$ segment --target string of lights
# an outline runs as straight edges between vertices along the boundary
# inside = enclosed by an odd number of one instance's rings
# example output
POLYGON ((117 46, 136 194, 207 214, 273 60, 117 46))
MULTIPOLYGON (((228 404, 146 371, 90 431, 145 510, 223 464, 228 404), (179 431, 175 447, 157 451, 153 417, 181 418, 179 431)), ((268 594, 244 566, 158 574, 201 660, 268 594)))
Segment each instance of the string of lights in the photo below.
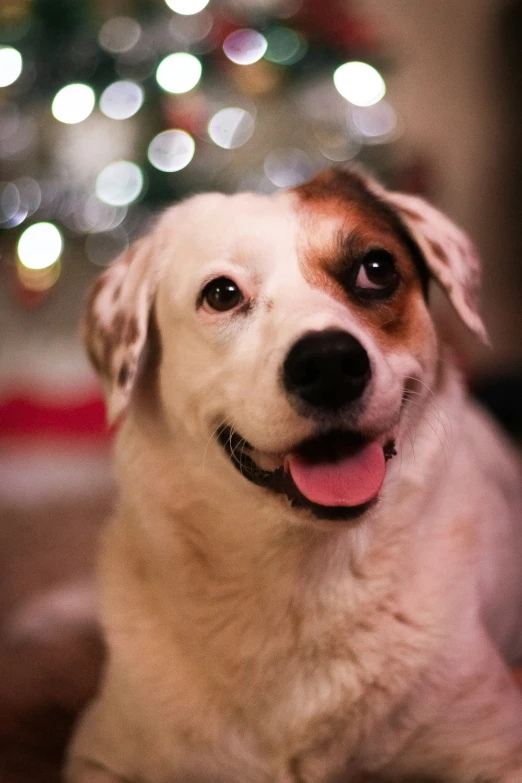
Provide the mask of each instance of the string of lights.
POLYGON ((386 83, 380 72, 378 46, 369 26, 335 2, 327 3, 319 14, 315 0, 115 0, 59 0, 50 4, 40 0, 8 0, 0 15, 0 247, 16 247, 14 267, 19 286, 40 296, 56 284, 69 246, 82 244, 82 253, 94 265, 106 265, 125 248, 158 206, 196 191, 208 189, 271 191, 298 184, 329 163, 360 159, 375 170, 391 168, 390 145, 400 134, 400 120, 386 97, 386 83))

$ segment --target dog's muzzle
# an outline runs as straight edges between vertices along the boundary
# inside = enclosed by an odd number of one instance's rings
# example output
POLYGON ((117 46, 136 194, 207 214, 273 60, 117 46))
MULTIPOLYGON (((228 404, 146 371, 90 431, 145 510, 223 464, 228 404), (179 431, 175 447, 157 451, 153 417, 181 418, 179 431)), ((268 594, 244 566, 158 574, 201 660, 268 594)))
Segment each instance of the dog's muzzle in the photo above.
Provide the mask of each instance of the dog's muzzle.
MULTIPOLYGON (((343 471, 339 466, 361 463, 357 470, 371 474, 372 462, 379 461, 378 450, 382 455, 383 464, 396 454, 393 440, 387 441, 384 447, 366 441, 359 435, 348 431, 336 430, 302 442, 286 457, 282 466, 272 471, 263 470, 254 460, 255 448, 230 427, 222 425, 217 432, 217 438, 231 462, 243 477, 252 483, 276 494, 286 496, 292 507, 307 509, 317 518, 328 520, 352 520, 359 517, 375 504, 382 480, 378 477, 373 480, 374 486, 370 493, 358 491, 364 502, 324 504, 309 497, 298 487, 294 477, 298 477, 301 488, 307 487, 307 471, 326 474, 323 480, 327 483, 329 474, 343 471)), ((352 498, 357 498, 357 487, 350 492, 352 498)), ((365 481, 373 481, 367 475, 365 481)))

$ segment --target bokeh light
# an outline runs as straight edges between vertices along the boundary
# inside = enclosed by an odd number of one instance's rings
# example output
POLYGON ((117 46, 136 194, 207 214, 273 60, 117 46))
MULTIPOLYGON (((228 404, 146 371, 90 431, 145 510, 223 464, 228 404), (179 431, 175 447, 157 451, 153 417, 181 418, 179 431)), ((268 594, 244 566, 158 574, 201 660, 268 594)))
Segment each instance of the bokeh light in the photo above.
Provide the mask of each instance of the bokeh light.
POLYGON ((0 103, 0 158, 4 158, 10 160, 16 160, 24 157, 36 140, 38 127, 36 121, 29 113, 21 111, 18 106, 12 103, 0 103))
POLYGON ((0 186, 0 223, 4 223, 9 221, 15 217, 19 210, 21 205, 21 200, 19 191, 14 183, 5 183, 0 186))
POLYGON ((125 80, 115 82, 107 87, 102 94, 100 100, 100 109, 107 117, 117 120, 122 120, 130 118, 137 113, 143 104, 144 98, 144 92, 142 87, 134 82, 125 80))
POLYGON ((19 77, 22 71, 23 65, 22 57, 19 51, 13 47, 5 46, 0 46, 0 87, 6 87, 14 83, 19 77))
POLYGON ((195 150, 195 143, 192 137, 187 132, 177 129, 173 129, 158 134, 151 142, 148 149, 148 156, 149 160, 154 167, 165 172, 176 172, 186 167, 193 158, 195 150))
MULTIPOLYGON (((204 11, 191 16, 182 16, 176 15, 172 17, 169 23, 169 33, 178 44, 177 48, 184 49, 187 47, 194 47, 197 43, 197 47, 199 54, 210 50, 215 47, 215 40, 204 41, 211 31, 214 23, 212 15, 208 11, 204 11)), ((197 53, 193 48, 193 53, 197 53)))
POLYGON ((28 216, 29 210, 24 202, 19 188, 17 182, 0 183, 0 227, 3 229, 13 228, 21 224, 28 216))
POLYGON ((354 105, 364 107, 373 105, 384 97, 386 90, 385 82, 377 70, 372 66, 364 62, 352 61, 339 66, 334 73, 333 78, 336 89, 344 98, 354 105))
POLYGON ((42 199, 41 189, 39 183, 34 179, 30 177, 21 177, 14 182, 19 194, 21 207, 26 210, 29 215, 33 214, 40 206, 42 199))
POLYGON ((177 13, 184 15, 190 15, 197 14, 207 6, 210 0, 165 0, 167 6, 177 13))
POLYGON ((57 93, 52 103, 52 113, 55 118, 61 122, 67 124, 76 124, 85 120, 92 113, 95 103, 95 97, 93 89, 85 84, 78 83, 65 86, 57 93))
POLYGON ((352 159, 360 152, 362 144, 359 133, 348 132, 341 128, 332 129, 327 127, 323 128, 319 127, 313 129, 322 155, 328 160, 335 162, 342 162, 352 159))
POLYGON ((53 265, 60 257, 63 247, 63 241, 61 233, 56 226, 48 222, 41 222, 32 225, 25 230, 20 237, 17 249, 19 259, 22 265, 28 269, 35 270, 42 270, 53 265))
POLYGON ((112 206, 101 201, 95 194, 91 194, 88 198, 77 206, 74 213, 74 228, 81 233, 90 233, 105 232, 113 229, 120 225, 127 215, 127 207, 123 206, 119 207, 112 206))
POLYGON ((213 142, 224 149, 234 149, 239 147, 246 143, 251 137, 254 131, 255 125, 254 119, 250 113, 243 109, 235 107, 228 107, 217 112, 211 119, 208 125, 208 133, 213 142))
POLYGON ((138 198, 143 190, 144 180, 142 171, 138 165, 129 161, 121 160, 110 164, 103 169, 97 177, 95 189, 97 197, 102 201, 112 206, 124 206, 130 204, 138 198))
POLYGON ((301 36, 293 30, 282 26, 277 26, 266 32, 267 48, 265 55, 265 59, 278 64, 292 65, 299 61, 307 53, 307 45, 301 36))
POLYGON ((110 18, 102 27, 99 33, 98 40, 101 47, 110 52, 118 54, 130 51, 137 43, 141 36, 141 27, 139 23, 130 17, 122 16, 110 18))
POLYGON ((162 60, 157 69, 156 76, 159 85, 167 92, 177 94, 186 93, 195 87, 198 83, 201 77, 202 69, 201 62, 193 55, 183 52, 178 52, 168 56, 162 60))
POLYGON ((377 104, 367 107, 353 107, 349 113, 349 117, 357 132, 362 136, 362 140, 367 144, 379 144, 388 142, 394 140, 398 135, 398 119, 396 111, 390 103, 385 100, 381 100, 377 104))
POLYGON ((266 38, 256 30, 246 28, 235 31, 227 36, 223 44, 223 49, 227 57, 233 62, 240 65, 250 65, 260 60, 266 53, 268 44, 266 38))
POLYGON ((312 176, 314 172, 314 166, 309 156, 302 150, 295 148, 281 148, 274 151, 267 156, 264 162, 264 172, 269 181, 278 188, 294 187, 304 182, 312 176))

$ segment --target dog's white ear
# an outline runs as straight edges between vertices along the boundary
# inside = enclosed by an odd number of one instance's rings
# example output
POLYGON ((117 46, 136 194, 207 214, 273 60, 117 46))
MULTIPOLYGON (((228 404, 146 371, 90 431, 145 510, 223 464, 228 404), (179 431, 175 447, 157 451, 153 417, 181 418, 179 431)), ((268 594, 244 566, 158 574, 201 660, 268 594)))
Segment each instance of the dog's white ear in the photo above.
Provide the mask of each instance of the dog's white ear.
POLYGON ((396 209, 421 251, 428 267, 433 276, 445 290, 456 311, 465 324, 487 344, 489 343, 486 330, 479 313, 479 301, 481 277, 480 261, 472 242, 467 235, 439 211, 418 197, 401 193, 387 192, 384 197, 396 209))
POLYGON ((138 373, 146 342, 149 318, 157 285, 158 270, 155 263, 151 238, 147 237, 136 242, 107 269, 96 282, 89 297, 84 325, 84 339, 89 357, 101 379, 106 396, 108 421, 113 424, 127 408, 138 373))

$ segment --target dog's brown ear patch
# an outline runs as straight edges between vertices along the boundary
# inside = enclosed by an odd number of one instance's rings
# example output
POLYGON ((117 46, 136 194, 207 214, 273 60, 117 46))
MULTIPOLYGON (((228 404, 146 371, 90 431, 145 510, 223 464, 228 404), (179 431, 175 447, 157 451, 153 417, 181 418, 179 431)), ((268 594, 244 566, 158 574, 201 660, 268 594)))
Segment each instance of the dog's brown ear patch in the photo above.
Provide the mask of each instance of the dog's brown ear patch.
POLYGON ((102 274, 93 287, 88 301, 84 327, 84 337, 87 351, 93 365, 100 377, 106 394, 108 418, 109 422, 114 423, 127 408, 139 369, 146 341, 149 317, 157 284, 157 270, 153 262, 151 240, 147 238, 138 241, 121 256, 102 274))
POLYGON ((480 261, 472 242, 467 235, 439 211, 418 197, 400 193, 383 192, 382 196, 395 208, 403 220, 421 251, 432 275, 446 291, 452 304, 464 323, 486 343, 488 343, 487 332, 479 314, 479 301, 481 277, 480 261))

